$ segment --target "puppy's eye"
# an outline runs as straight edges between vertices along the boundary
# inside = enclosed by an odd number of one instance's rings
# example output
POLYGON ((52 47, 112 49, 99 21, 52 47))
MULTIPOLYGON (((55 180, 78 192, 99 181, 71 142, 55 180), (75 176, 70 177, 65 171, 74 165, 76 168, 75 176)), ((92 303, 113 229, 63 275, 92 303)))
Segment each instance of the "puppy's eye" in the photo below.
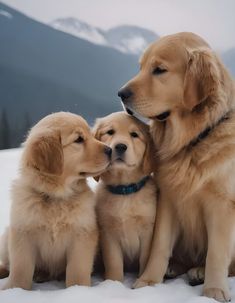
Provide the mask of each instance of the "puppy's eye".
POLYGON ((153 73, 152 71, 153 75, 160 75, 168 71, 164 68, 160 67, 156 67, 153 71, 153 73))
POLYGON ((136 138, 140 136, 136 133, 136 132, 132 132, 130 133, 131 137, 136 138))
POLYGON ((80 136, 73 142, 80 144, 84 142, 84 138, 81 136, 80 136))
POLYGON ((116 132, 112 129, 111 129, 107 131, 107 134, 111 136, 116 132))

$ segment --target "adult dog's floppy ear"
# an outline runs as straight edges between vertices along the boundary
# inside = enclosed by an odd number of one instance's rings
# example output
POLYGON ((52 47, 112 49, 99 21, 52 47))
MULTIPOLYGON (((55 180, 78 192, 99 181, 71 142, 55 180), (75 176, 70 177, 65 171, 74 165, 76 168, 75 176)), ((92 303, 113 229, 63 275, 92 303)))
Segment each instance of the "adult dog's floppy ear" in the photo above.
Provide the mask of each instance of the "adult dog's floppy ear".
POLYGON ((156 163, 155 157, 156 155, 153 142, 149 134, 149 137, 147 141, 146 146, 145 152, 143 158, 143 162, 142 166, 143 172, 146 176, 151 174, 156 166, 155 161, 156 163))
POLYGON ((185 107, 191 110, 197 105, 205 100, 218 89, 219 82, 220 80, 219 63, 218 59, 214 53, 209 49, 205 48, 203 49, 199 49, 188 51, 188 61, 184 81, 184 94, 183 99, 185 107))
POLYGON ((29 142, 26 165, 34 168, 43 173, 57 175, 61 175, 63 170, 63 161, 64 161, 60 135, 57 133, 48 130, 48 133, 44 132, 43 134, 38 134, 34 139, 29 142))

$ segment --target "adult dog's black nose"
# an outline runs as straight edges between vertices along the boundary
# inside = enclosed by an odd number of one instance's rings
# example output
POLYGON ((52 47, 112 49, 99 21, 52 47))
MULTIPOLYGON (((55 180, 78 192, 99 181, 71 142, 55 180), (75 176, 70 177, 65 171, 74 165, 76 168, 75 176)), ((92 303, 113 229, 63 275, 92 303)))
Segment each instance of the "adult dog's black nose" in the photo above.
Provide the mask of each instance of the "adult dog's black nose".
POLYGON ((127 149, 127 145, 120 143, 116 145, 115 148, 116 152, 120 155, 124 153, 127 149))
POLYGON ((128 87, 124 87, 122 88, 118 91, 118 95, 122 100, 124 102, 133 95, 133 93, 128 87))
POLYGON ((106 146, 105 145, 104 152, 108 157, 110 160, 112 153, 112 149, 110 147, 106 146))

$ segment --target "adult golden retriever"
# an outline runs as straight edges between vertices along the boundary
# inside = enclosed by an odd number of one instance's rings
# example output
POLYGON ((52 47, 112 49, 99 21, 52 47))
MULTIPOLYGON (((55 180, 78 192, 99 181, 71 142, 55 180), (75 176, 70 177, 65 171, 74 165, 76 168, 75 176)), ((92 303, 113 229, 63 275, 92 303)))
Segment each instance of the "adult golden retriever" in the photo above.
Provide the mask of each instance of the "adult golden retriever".
POLYGON ((203 295, 227 302, 230 298, 227 280, 228 270, 232 270, 232 263, 234 259, 235 203, 235 116, 234 112, 235 100, 234 82, 222 63, 206 42, 200 37, 192 33, 180 33, 164 37, 147 49, 140 61, 140 72, 118 92, 129 113, 136 111, 143 116, 152 119, 151 130, 159 158, 156 176, 161 191, 161 195, 158 207, 154 238, 150 257, 144 272, 134 287, 139 287, 161 282, 166 271, 169 259, 176 245, 181 249, 176 251, 183 256, 185 252, 194 266, 205 265, 205 279, 203 295))
POLYGON ((97 205, 96 203, 98 224, 100 228, 102 254, 105 268, 105 278, 113 280, 123 281, 124 273, 124 265, 130 268, 137 263, 139 264, 139 273, 142 273, 146 265, 150 250, 156 213, 157 191, 155 183, 151 175, 153 146, 149 132, 149 127, 124 112, 117 112, 103 118, 98 119, 94 128, 95 137, 103 142, 112 148, 112 152, 111 163, 106 172, 101 175, 96 193, 97 199, 97 205))
POLYGON ((111 149, 93 137, 85 120, 75 114, 62 112, 47 116, 32 128, 26 141, 21 163, 20 176, 14 183, 12 189, 12 202, 9 231, 3 237, 4 243, 2 243, 0 276, 4 277, 10 270, 10 276, 3 289, 18 287, 31 290, 33 276, 35 272, 39 274, 43 274, 52 279, 66 273, 66 287, 77 284, 82 285, 90 285, 90 279, 98 238, 98 231, 96 221, 94 195, 85 181, 88 176, 94 176, 103 172, 110 163, 111 149))

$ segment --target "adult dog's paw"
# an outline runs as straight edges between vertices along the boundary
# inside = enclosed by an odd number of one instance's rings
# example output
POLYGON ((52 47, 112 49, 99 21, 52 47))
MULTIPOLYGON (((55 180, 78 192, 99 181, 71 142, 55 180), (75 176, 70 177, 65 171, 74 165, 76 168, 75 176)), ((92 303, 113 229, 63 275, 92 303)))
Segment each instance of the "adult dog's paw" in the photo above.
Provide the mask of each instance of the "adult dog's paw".
POLYGON ((231 301, 231 297, 230 296, 229 291, 223 289, 217 288, 205 288, 203 291, 203 295, 207 297, 212 298, 220 302, 227 302, 231 301))

